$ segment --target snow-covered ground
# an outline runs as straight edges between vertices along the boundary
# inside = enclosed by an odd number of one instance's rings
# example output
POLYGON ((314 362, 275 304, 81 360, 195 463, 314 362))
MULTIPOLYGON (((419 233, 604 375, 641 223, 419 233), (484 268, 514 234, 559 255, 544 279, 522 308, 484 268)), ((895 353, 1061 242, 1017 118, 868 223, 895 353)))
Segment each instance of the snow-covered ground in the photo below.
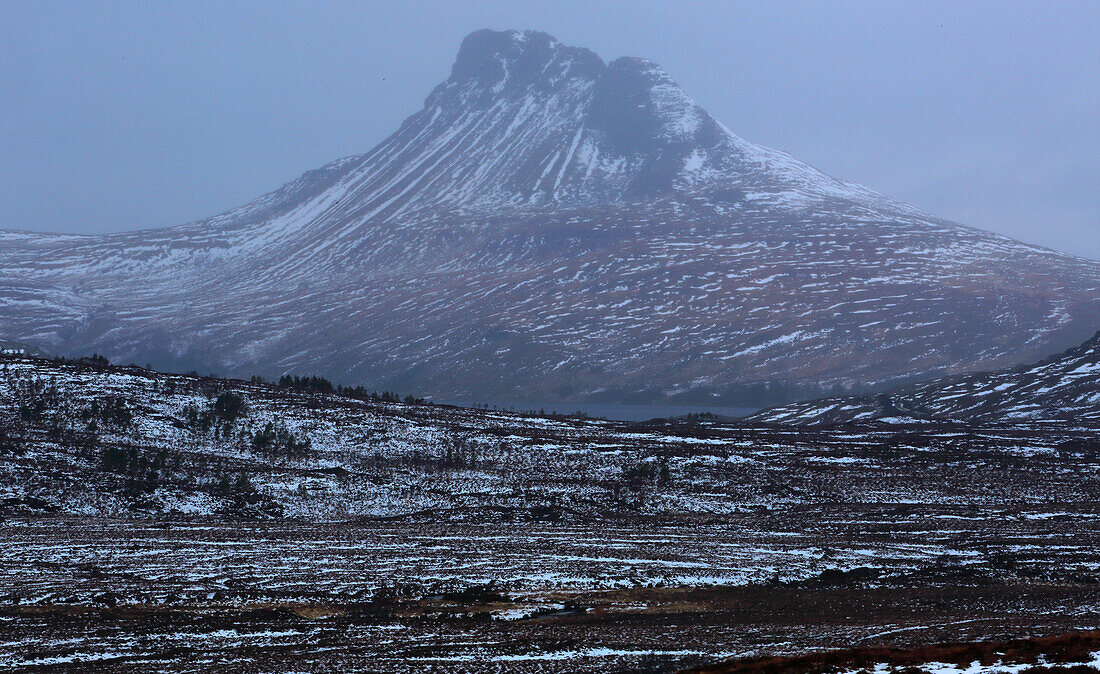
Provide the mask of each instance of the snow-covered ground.
POLYGON ((714 421, 627 423, 374 401, 267 385, 11 355, 0 360, 0 597, 0 663, 27 668, 86 666, 126 669, 138 662, 197 672, 217 662, 297 662, 300 666, 415 671, 420 667, 471 669, 494 663, 523 671, 603 671, 611 667, 683 665, 755 652, 796 652, 846 639, 928 639, 945 628, 968 638, 985 630, 1072 630, 1094 625, 1100 563, 1099 454, 1086 451, 1094 432, 1065 425, 968 427, 934 424, 822 429, 736 426, 714 421))

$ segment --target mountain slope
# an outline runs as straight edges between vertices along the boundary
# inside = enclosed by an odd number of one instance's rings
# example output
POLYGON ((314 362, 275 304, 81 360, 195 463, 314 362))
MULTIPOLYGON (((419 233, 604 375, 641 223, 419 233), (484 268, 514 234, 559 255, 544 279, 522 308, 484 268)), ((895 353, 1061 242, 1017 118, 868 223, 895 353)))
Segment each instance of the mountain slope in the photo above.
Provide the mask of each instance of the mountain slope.
POLYGON ((240 208, 187 226, 95 237, 0 232, 0 337, 63 353, 105 352, 111 359, 234 374, 308 372, 455 399, 571 399, 589 397, 737 394, 744 385, 762 382, 869 383, 910 375, 1002 366, 1077 343, 1100 325, 1100 263, 1063 255, 937 219, 739 138, 700 109, 656 63, 625 57, 606 64, 592 52, 563 45, 543 33, 477 31, 464 40, 450 76, 395 133, 370 152, 334 162, 240 208))
POLYGON ((797 403, 763 411, 749 418, 750 422, 825 425, 875 422, 905 423, 915 420, 959 421, 980 424, 1003 423, 1073 423, 1088 426, 1100 426, 1100 331, 1092 339, 1078 347, 1036 364, 996 373, 976 373, 909 386, 879 396, 858 396, 797 403))

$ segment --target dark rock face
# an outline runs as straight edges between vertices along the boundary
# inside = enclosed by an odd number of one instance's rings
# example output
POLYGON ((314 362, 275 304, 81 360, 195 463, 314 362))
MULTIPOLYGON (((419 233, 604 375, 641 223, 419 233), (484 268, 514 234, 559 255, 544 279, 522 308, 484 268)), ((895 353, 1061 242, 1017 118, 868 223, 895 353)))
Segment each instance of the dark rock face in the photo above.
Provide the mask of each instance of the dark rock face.
POLYGON ((0 232, 0 338, 68 354, 103 353, 116 360, 232 374, 297 372, 457 399, 545 399, 732 395, 763 382, 869 383, 905 376, 1003 366, 1076 344, 1100 325, 1100 265, 934 218, 854 184, 831 178, 789 156, 745 141, 708 116, 656 63, 632 57, 606 63, 588 50, 563 45, 544 33, 477 31, 464 40, 451 75, 395 133, 369 152, 334 162, 240 208, 182 227, 95 237, 0 232))
POLYGON ((641 62, 635 59, 618 59, 612 63, 608 73, 597 85, 589 112, 589 122, 590 128, 602 131, 611 147, 624 154, 653 152, 660 149, 660 124, 654 113, 654 106, 649 93, 656 78, 640 68, 641 62))
POLYGON ((530 31, 522 33, 479 30, 464 38, 448 82, 463 84, 471 83, 491 89, 498 87, 493 93, 521 91, 532 86, 550 90, 561 79, 583 78, 596 79, 604 73, 606 66, 598 55, 586 49, 563 46, 545 33, 530 31))

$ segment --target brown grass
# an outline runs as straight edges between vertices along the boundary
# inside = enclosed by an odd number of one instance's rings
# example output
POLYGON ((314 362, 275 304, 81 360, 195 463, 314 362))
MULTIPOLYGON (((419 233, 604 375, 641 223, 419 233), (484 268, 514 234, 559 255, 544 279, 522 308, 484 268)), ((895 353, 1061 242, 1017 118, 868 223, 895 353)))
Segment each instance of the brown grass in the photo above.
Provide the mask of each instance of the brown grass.
MULTIPOLYGON (((1037 663, 1042 655, 1051 666, 1060 663, 1087 662, 1092 659, 1091 653, 1100 650, 1100 630, 1051 637, 1024 639, 1002 642, 974 642, 935 644, 911 648, 865 647, 815 653, 799 656, 746 658, 702 666, 689 671, 701 674, 804 674, 855 669, 873 669, 876 664, 887 663, 897 670, 933 662, 938 662, 966 666, 976 661, 984 665, 991 665, 999 662, 1015 664, 1037 663)), ((1095 674, 1092 668, 1082 668, 1087 672, 1095 674)))

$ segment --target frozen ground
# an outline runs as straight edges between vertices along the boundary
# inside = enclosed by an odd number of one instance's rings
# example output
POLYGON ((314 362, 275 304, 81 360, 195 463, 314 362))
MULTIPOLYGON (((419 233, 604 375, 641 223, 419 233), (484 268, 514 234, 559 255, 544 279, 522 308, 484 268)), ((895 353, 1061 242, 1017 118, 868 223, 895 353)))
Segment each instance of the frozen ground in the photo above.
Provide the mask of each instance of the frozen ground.
POLYGON ((737 655, 804 652, 818 648, 1054 634, 1097 627, 1100 598, 1100 458, 1094 429, 1062 425, 981 427, 936 423, 839 428, 747 427, 709 421, 631 424, 361 400, 251 383, 12 357, 0 366, 0 475, 0 667, 14 670, 181 671, 663 671, 737 655), (297 444, 256 444, 269 422, 294 432, 297 444), (213 413, 229 394, 240 397, 244 411, 229 422, 213 413))
POLYGON ((324 671, 341 670, 434 671, 661 671, 736 655, 795 653, 817 648, 1049 634, 1095 628, 1100 597, 1096 511, 1039 518, 1003 510, 881 506, 868 508, 786 509, 714 522, 622 522, 612 525, 434 524, 405 520, 352 524, 87 521, 65 518, 12 519, 0 526, 0 563, 7 594, 0 609, 0 665, 18 670, 204 671, 213 666, 250 671, 324 671))

